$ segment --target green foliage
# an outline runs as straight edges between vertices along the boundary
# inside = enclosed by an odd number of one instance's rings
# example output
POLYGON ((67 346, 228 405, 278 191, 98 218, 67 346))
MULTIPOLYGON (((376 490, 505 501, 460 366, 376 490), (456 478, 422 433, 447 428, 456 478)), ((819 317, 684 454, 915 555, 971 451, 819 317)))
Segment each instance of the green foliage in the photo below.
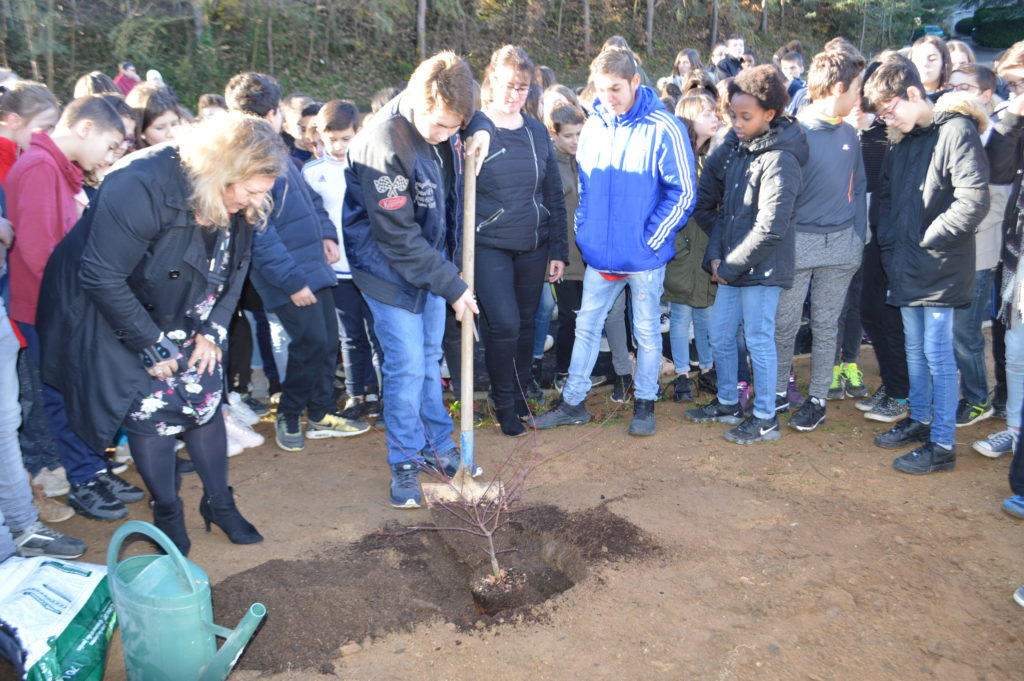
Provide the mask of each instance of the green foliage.
POLYGON ((973 35, 974 40, 979 44, 990 47, 1003 48, 1009 47, 1024 36, 1024 6, 1010 6, 1008 7, 984 8, 975 13, 974 18, 975 27, 973 35))

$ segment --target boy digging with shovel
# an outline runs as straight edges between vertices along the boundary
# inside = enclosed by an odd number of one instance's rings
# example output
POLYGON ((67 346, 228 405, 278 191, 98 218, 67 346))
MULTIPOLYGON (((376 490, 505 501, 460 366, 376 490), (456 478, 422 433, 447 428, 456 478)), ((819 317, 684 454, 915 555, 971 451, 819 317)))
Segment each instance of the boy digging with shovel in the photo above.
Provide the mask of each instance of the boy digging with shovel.
POLYGON ((475 173, 486 154, 493 126, 476 110, 473 77, 468 63, 448 50, 421 63, 409 79, 408 87, 380 111, 349 148, 344 207, 345 245, 354 281, 371 310, 383 357, 384 423, 387 435, 387 458, 391 471, 390 504, 397 508, 420 508, 423 499, 418 480, 420 470, 453 476, 459 468, 460 453, 451 437, 453 425, 442 399, 440 364, 446 302, 452 306, 459 321, 467 311, 478 315, 477 305, 452 258, 456 251, 462 199, 463 135, 466 157, 473 159, 475 173))

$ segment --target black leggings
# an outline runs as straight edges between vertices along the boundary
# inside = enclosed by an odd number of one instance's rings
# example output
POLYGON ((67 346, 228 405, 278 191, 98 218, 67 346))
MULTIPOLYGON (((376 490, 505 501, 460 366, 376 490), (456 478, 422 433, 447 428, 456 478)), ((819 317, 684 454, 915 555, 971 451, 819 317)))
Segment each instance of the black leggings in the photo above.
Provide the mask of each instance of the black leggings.
POLYGON ((556 344, 556 372, 560 374, 567 374, 570 366, 575 339, 576 318, 582 302, 583 280, 564 280, 555 284, 556 303, 558 310, 558 328, 556 344))
POLYGON ((886 304, 887 283, 877 243, 873 239, 864 249, 861 313, 863 328, 870 335, 887 396, 899 399, 907 399, 909 391, 909 380, 906 359, 903 324, 900 309, 886 304))
POLYGON ((491 392, 496 409, 513 407, 516 397, 521 395, 532 378, 531 367, 534 336, 534 318, 540 297, 547 260, 547 244, 531 251, 513 251, 477 245, 475 287, 480 306, 486 363, 491 382, 491 392))
MULTIPOLYGON (((173 436, 159 436, 139 435, 128 432, 128 439, 132 457, 141 476, 154 501, 158 503, 172 503, 177 498, 175 440, 173 436)), ((222 411, 218 409, 210 421, 204 425, 184 432, 183 436, 189 455, 203 484, 205 493, 211 495, 228 492, 227 471, 227 440, 222 411)))

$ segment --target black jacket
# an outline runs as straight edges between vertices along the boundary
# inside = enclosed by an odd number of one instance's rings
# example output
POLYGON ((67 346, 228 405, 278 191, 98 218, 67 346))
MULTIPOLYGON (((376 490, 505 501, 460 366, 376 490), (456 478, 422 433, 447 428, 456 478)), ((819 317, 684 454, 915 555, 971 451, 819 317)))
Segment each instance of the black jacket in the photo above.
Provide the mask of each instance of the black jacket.
POLYGON ((523 115, 524 125, 516 130, 497 128, 492 138, 489 152, 477 180, 476 215, 476 244, 484 246, 515 251, 530 251, 548 245, 548 259, 568 262, 567 226, 561 180, 554 147, 545 126, 534 118, 523 115))
POLYGON ((334 271, 327 262, 323 247, 323 239, 337 240, 337 231, 323 207, 321 196, 310 188, 294 165, 290 163, 285 176, 277 178, 271 191, 273 207, 266 227, 254 235, 251 280, 262 300, 265 309, 272 310, 291 303, 290 296, 308 285, 312 292, 335 286, 337 281, 334 271))
POLYGON ((934 122, 926 127, 917 126, 907 135, 891 134, 895 142, 886 159, 878 197, 879 207, 877 234, 882 261, 889 284, 887 302, 894 306, 968 307, 973 299, 975 271, 975 251, 974 234, 989 208, 989 166, 977 127, 987 124, 987 117, 969 98, 955 92, 940 98, 934 110, 934 122))
MULTIPOLYGON (((345 199, 343 206, 343 238, 354 282, 363 293, 381 302, 417 313, 422 312, 428 291, 453 304, 467 288, 459 275, 461 267, 452 261, 460 235, 462 212, 462 156, 461 135, 457 134, 441 145, 431 145, 414 129, 408 96, 399 95, 375 115, 373 121, 355 139, 349 149, 345 199)), ((466 135, 477 129, 494 130, 485 117, 478 112, 470 122, 466 135)))
POLYGON ((796 200, 802 186, 801 166, 808 158, 808 148, 804 131, 794 119, 781 118, 774 122, 768 132, 748 142, 740 142, 731 129, 723 142, 709 157, 699 181, 695 217, 710 238, 702 266, 709 271, 711 260, 721 259, 718 274, 732 286, 768 285, 788 288, 792 285, 795 265, 795 238, 792 226, 796 200))
POLYGON ((175 146, 159 145, 130 155, 104 179, 95 202, 50 256, 42 283, 37 325, 42 345, 42 378, 63 393, 71 428, 97 452, 109 446, 134 400, 149 380, 138 352, 156 342, 162 332, 178 329, 211 335, 223 344, 250 262, 253 228, 237 216, 232 219, 231 273, 226 288, 204 324, 186 315, 205 295, 209 262, 201 228, 192 218, 187 199, 192 191, 175 146))
POLYGON ((742 69, 742 60, 731 56, 727 56, 716 65, 716 70, 717 80, 720 81, 729 78, 733 78, 739 74, 742 69))

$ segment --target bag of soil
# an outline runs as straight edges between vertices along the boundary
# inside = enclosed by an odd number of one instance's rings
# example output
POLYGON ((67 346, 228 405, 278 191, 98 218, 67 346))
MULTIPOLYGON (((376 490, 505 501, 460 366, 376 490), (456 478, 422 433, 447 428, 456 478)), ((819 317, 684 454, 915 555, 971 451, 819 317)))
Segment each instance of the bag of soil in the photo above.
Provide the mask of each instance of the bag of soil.
POLYGON ((27 681, 58 679, 78 681, 102 681, 108 645, 116 624, 116 616, 109 593, 105 566, 64 561, 45 557, 27 558, 12 557, 0 564, 0 657, 10 663, 18 677, 27 681))

